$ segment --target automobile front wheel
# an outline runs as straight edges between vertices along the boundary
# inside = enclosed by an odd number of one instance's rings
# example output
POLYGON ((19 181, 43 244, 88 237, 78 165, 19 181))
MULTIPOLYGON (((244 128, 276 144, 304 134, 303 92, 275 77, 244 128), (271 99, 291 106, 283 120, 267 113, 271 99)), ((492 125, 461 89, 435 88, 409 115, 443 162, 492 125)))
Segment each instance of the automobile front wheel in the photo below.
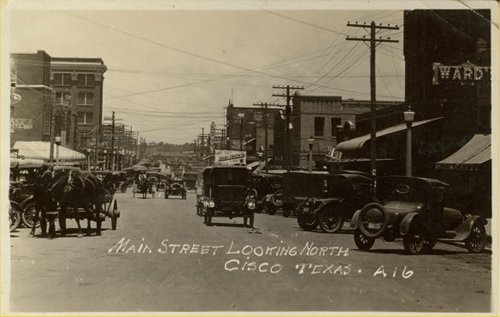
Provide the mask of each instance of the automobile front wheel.
MULTIPOLYGON (((36 215, 36 208, 34 203, 29 203, 24 209, 24 210, 21 215, 22 217, 22 222, 26 228, 32 228, 34 223, 34 219, 36 215)), ((40 227, 41 223, 37 222, 36 228, 40 227)))
POLYGON ((478 253, 482 252, 485 246, 487 238, 486 230, 484 225, 478 221, 476 221, 473 225, 470 232, 469 236, 465 241, 466 248, 467 248, 469 252, 474 253, 478 253))
POLYGON ((428 250, 431 243, 431 239, 427 233, 426 235, 426 230, 421 225, 417 224, 413 224, 409 232, 403 238, 403 244, 406 251, 410 254, 414 255, 421 254, 428 250))
POLYGON ((374 238, 368 237, 361 232, 361 230, 357 229, 354 232, 354 241, 358 249, 365 251, 371 249, 374 244, 375 240, 374 238))
POLYGON ((334 233, 338 231, 342 228, 343 224, 343 218, 338 208, 333 207, 321 210, 318 215, 319 224, 322 230, 327 233, 334 233))

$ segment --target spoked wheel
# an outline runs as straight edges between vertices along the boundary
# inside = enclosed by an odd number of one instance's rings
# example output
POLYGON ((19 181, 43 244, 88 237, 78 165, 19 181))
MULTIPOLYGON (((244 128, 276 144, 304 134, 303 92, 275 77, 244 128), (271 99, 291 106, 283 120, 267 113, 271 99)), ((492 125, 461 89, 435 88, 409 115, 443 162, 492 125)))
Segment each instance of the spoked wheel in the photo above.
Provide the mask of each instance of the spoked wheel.
POLYGON ((427 232, 422 224, 418 223, 412 223, 410 230, 403 238, 403 244, 406 251, 410 254, 414 255, 421 254, 428 250, 430 250, 429 247, 431 244, 431 238, 427 232))
POLYGON ((310 197, 303 202, 298 205, 296 209, 297 221, 300 227, 301 228, 305 231, 311 231, 317 228, 318 224, 318 222, 315 214, 312 214, 310 208, 314 208, 310 203, 312 202, 310 197))
POLYGON ((9 222, 10 232, 12 232, 16 230, 19 226, 21 222, 21 208, 19 204, 14 202, 10 202, 9 213, 9 222))
MULTIPOLYGON (((25 227, 30 228, 32 228, 34 223, 34 219, 36 215, 36 208, 34 203, 30 203, 25 207, 23 212, 21 216, 22 216, 22 221, 25 227)), ((37 222, 36 228, 40 227, 41 223, 37 222)))
POLYGON ((320 211, 318 216, 319 224, 322 230, 327 233, 334 233, 338 231, 342 228, 343 224, 343 220, 342 216, 337 208, 333 207, 332 208, 324 209, 320 211))
POLYGON ((374 244, 375 240, 376 239, 368 237, 361 232, 361 230, 357 229, 354 232, 354 241, 357 247, 361 250, 365 251, 371 249, 374 244))
POLYGON ((465 244, 469 252, 474 253, 478 253, 482 252, 485 246, 487 238, 485 227, 483 224, 478 221, 476 221, 473 225, 470 232, 469 237, 465 240, 465 244))

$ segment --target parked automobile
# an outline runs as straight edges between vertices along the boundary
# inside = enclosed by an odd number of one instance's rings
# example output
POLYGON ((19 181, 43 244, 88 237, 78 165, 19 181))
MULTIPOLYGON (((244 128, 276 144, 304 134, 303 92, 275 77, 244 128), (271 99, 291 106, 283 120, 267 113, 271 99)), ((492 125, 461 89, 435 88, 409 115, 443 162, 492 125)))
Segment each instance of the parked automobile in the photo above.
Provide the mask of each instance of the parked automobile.
POLYGON ((166 183, 165 192, 165 199, 167 199, 171 196, 181 196, 182 199, 186 199, 186 189, 185 180, 181 178, 173 178, 172 180, 166 183))
POLYGON ((282 207, 283 203, 282 200, 281 195, 275 195, 277 191, 281 190, 283 186, 283 174, 260 173, 258 174, 252 174, 250 180, 251 186, 253 190, 255 190, 254 194, 256 198, 256 211, 260 211, 272 214, 276 213, 277 210, 282 207))
POLYGON ((289 217, 293 211, 294 213, 297 206, 311 196, 318 197, 327 197, 328 189, 328 184, 327 180, 328 176, 328 172, 322 172, 314 171, 310 173, 306 171, 292 171, 283 175, 283 187, 282 191, 277 191, 276 195, 281 195, 283 204, 282 210, 285 217, 289 217))
POLYGON ((462 241, 470 252, 477 253, 483 251, 487 238, 485 228, 487 222, 485 218, 477 215, 466 214, 452 208, 445 207, 449 185, 436 179, 398 176, 382 177, 379 183, 377 196, 379 201, 369 203, 355 213, 351 221, 351 226, 354 230, 354 240, 359 249, 368 250, 373 246, 375 239, 382 238, 390 242, 398 238, 403 238, 403 246, 409 254, 419 254, 431 250, 438 240, 449 241, 462 241))
POLYGON ((200 198, 202 212, 206 224, 210 226, 214 217, 228 217, 231 219, 237 217, 244 217, 244 224, 253 227, 254 223, 254 214, 256 205, 254 196, 250 190, 249 183, 250 172, 246 167, 236 166, 216 166, 206 168, 203 172, 202 196, 200 198))
POLYGON ((302 229, 307 231, 314 230, 319 225, 324 232, 330 233, 334 233, 340 230, 346 220, 350 220, 356 210, 360 209, 367 203, 371 201, 371 179, 360 174, 352 173, 334 174, 326 176, 327 186, 327 192, 322 192, 319 196, 313 195, 297 206, 296 212, 298 224, 302 229))

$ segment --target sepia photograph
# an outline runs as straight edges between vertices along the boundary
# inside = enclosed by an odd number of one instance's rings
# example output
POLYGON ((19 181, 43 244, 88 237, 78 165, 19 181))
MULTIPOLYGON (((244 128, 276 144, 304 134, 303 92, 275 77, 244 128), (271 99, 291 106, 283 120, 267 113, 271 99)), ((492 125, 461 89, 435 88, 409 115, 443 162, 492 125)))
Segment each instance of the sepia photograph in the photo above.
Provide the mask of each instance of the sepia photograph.
POLYGON ((41 315, 207 315, 256 315, 437 314, 498 315, 498 194, 498 22, 498 1, 274 1, 104 1, 11 0, 1 2, 1 144, 1 285, 0 316, 41 315))

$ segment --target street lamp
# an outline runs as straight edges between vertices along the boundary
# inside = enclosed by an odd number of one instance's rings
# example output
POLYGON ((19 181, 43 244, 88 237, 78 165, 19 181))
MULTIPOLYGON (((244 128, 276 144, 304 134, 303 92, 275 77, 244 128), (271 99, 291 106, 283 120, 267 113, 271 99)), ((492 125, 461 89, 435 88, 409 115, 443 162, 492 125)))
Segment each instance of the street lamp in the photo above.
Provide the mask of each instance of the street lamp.
POLYGON ((243 151, 243 120, 245 116, 245 113, 239 113, 237 114, 240 119, 240 151, 243 151))
POLYGON ((116 161, 117 157, 116 154, 116 150, 113 149, 112 153, 111 164, 111 170, 114 171, 115 171, 116 161))
POLYGON ((407 127, 406 142, 406 176, 411 176, 412 174, 412 123, 414 120, 415 112, 411 111, 411 106, 409 106, 407 111, 404 112, 404 119, 406 123, 407 127))
POLYGON ((310 136, 308 140, 309 150, 309 173, 312 173, 312 159, 313 161, 312 155, 313 147, 315 140, 313 137, 314 136, 310 136))
POLYGON ((104 160, 104 170, 107 170, 107 164, 108 166, 107 157, 107 150, 105 149, 103 150, 104 160))
POLYGON ((86 149, 87 157, 87 169, 88 171, 92 170, 90 168, 91 154, 92 150, 89 148, 86 149))
POLYGON ((57 145, 56 148, 56 164, 59 163, 59 147, 61 143, 61 138, 60 136, 56 136, 55 139, 55 144, 57 145))

